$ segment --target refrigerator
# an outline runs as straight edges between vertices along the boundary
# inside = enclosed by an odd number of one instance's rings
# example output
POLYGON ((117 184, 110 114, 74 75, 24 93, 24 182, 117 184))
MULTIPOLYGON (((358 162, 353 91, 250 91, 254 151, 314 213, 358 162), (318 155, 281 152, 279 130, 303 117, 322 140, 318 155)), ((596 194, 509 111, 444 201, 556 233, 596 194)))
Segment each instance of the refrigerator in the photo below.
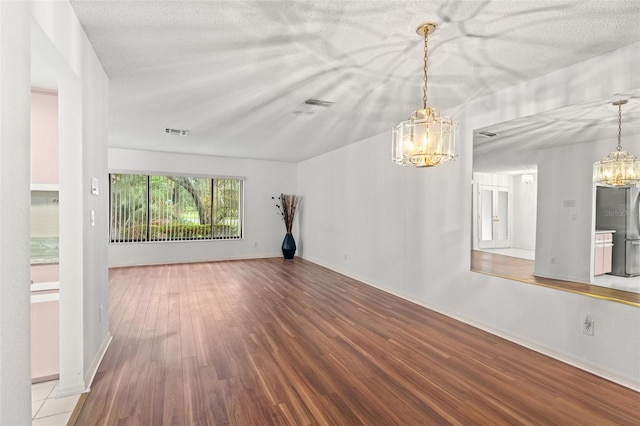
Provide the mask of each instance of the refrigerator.
POLYGON ((640 275, 640 188, 630 187, 617 188, 607 187, 597 187, 596 198, 596 230, 614 230, 613 238, 612 265, 611 275, 627 277, 640 275))

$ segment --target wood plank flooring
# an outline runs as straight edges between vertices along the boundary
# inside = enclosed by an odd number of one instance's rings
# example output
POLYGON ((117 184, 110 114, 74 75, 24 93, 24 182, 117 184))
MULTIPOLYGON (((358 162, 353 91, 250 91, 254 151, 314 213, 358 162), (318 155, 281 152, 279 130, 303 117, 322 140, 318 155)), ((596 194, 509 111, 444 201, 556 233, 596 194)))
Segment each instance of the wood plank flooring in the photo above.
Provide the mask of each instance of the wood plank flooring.
POLYGON ((299 258, 293 260, 269 259, 111 269, 110 274, 110 321, 114 339, 103 360, 76 425, 350 425, 492 424, 637 425, 640 411, 640 394, 363 284, 299 258))
POLYGON ((471 270, 473 271, 529 283, 585 295, 598 298, 640 307, 640 294, 636 293, 593 285, 568 281, 533 276, 535 261, 475 250, 471 250, 471 270))

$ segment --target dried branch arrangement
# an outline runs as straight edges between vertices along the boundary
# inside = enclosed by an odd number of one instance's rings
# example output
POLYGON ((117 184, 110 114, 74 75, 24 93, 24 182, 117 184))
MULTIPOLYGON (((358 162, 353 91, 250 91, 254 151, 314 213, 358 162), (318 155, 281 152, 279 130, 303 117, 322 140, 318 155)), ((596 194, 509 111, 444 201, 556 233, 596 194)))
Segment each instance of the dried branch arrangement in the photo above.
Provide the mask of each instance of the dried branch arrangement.
POLYGON ((299 198, 297 195, 283 194, 278 197, 272 197, 273 200, 276 200, 276 207, 283 220, 285 224, 287 233, 291 233, 292 231, 293 222, 295 215, 299 198))

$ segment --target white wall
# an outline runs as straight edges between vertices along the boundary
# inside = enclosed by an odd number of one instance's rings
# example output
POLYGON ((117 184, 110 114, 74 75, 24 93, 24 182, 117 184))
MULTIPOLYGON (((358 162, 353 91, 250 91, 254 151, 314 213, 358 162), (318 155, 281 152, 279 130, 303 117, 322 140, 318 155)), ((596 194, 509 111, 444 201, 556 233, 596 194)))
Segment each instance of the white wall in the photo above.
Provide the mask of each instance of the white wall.
POLYGON ((30 307, 29 274, 30 261, 29 230, 29 194, 30 178, 29 173, 30 117, 30 48, 29 39, 30 15, 28 5, 15 2, 0 2, 0 194, 0 294, 0 425, 13 425, 31 424, 30 383, 30 307))
POLYGON ((100 213, 107 211, 106 171, 108 100, 108 79, 71 6, 67 1, 51 2, 33 1, 30 6, 34 22, 32 34, 32 49, 39 62, 49 66, 58 80, 58 93, 59 139, 58 156, 60 200, 60 381, 58 392, 60 396, 80 393, 87 389, 110 339, 107 316, 99 314, 101 307, 104 311, 108 305, 108 272, 106 258, 106 234, 107 216, 100 213), (90 193, 91 176, 101 180, 101 195, 95 196, 90 193), (95 226, 90 226, 90 210, 97 212, 95 226))
MULTIPOLYGON (((594 163, 615 149, 617 142, 615 133, 610 139, 549 149, 539 152, 538 175, 539 176, 535 274, 541 276, 587 283, 592 282, 593 244, 595 225, 594 211, 595 201, 595 191, 592 179, 594 163)), ((640 139, 622 136, 623 148, 634 154, 640 153, 640 139)))
POLYGON ((530 250, 535 250, 537 211, 537 192, 538 178, 537 173, 526 173, 533 176, 533 181, 528 183, 522 183, 522 175, 518 175, 514 176, 513 187, 513 201, 514 207, 513 230, 513 247, 516 248, 530 250))
POLYGON ((301 253, 304 257, 426 306, 473 324, 636 389, 640 389, 640 308, 470 272, 469 263, 471 202, 470 191, 473 129, 613 94, 640 87, 640 44, 634 44, 614 52, 473 101, 446 113, 460 121, 460 157, 457 162, 430 169, 417 170, 393 166, 389 159, 390 134, 382 134, 301 163, 298 167, 298 193, 305 197, 305 205, 301 212, 301 253), (586 312, 595 318, 596 333, 592 337, 581 333, 581 319, 586 312))
MULTIPOLYGON (((244 178, 244 238, 240 240, 210 241, 186 241, 161 243, 113 244, 109 246, 109 266, 174 263, 246 258, 281 256, 281 245, 286 231, 284 224, 278 215, 272 196, 277 196, 281 193, 294 193, 296 188, 296 165, 292 163, 155 152, 110 148, 108 161, 110 172, 135 172, 145 174, 189 174, 205 176, 227 176, 244 178)), ((298 233, 294 227, 294 236, 298 233)))
POLYGON ((546 150, 538 156, 539 195, 537 219, 536 258, 534 275, 587 283, 590 281, 590 262, 593 233, 593 219, 592 195, 593 189, 592 175, 593 161, 590 154, 581 144, 546 150), (570 159, 571 167, 566 163, 570 159))
POLYGON ((98 217, 97 227, 90 227, 88 220, 90 208, 107 211, 105 197, 91 197, 88 192, 88 176, 106 177, 106 161, 107 78, 68 2, 0 2, 0 121, 0 187, 2 194, 0 237, 2 251, 0 265, 1 282, 0 287, 0 424, 31 424, 30 400, 29 295, 29 214, 27 201, 29 197, 29 137, 31 74, 31 54, 38 59, 37 63, 49 65, 58 82, 59 98, 60 182, 60 359, 61 357, 59 395, 78 393, 86 389, 108 340, 108 318, 98 319, 98 306, 107 306, 106 217, 98 217))

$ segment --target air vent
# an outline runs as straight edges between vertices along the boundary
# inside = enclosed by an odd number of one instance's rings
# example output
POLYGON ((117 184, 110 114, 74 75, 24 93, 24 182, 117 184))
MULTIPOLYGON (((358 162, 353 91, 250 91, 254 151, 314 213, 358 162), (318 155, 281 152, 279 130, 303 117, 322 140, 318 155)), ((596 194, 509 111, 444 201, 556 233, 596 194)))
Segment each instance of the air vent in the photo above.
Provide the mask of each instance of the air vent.
POLYGON ((324 107, 328 107, 332 106, 335 102, 326 101, 310 98, 304 101, 304 103, 308 105, 319 106, 324 107))
POLYGON ((189 132, 189 130, 182 130, 178 129, 166 128, 165 131, 166 134, 177 136, 188 136, 189 132))
POLYGON ((488 131, 483 131, 478 133, 479 135, 487 137, 494 137, 498 135, 499 134, 488 131))

